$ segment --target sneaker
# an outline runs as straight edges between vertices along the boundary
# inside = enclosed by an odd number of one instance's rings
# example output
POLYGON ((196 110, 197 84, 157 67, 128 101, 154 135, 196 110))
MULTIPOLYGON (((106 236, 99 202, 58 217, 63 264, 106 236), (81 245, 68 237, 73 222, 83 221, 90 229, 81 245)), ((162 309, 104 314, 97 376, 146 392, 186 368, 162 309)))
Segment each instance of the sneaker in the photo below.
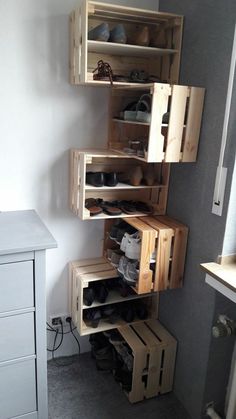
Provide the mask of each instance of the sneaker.
POLYGON ((122 256, 122 252, 119 250, 114 250, 116 251, 112 251, 111 257, 110 261, 113 266, 117 268, 119 264, 119 262, 122 256))
POLYGON ((88 39, 91 40, 102 41, 104 42, 108 41, 108 40, 110 36, 110 32, 109 27, 107 23, 103 23, 91 29, 88 33, 88 39))
MULTIPOLYGON (((121 251, 126 252, 127 247, 129 240, 135 239, 139 237, 139 233, 135 230, 136 231, 132 234, 130 234, 130 231, 125 233, 121 241, 120 248, 121 251)), ((134 258, 132 259, 136 259, 138 258, 134 258)), ((130 256, 125 255, 128 257, 130 256)))
POLYGON ((128 258, 127 258, 124 256, 123 255, 120 259, 119 264, 117 269, 120 275, 121 274, 123 277, 125 273, 125 270, 129 262, 128 258))
POLYGON ((137 268, 138 264, 138 261, 130 262, 130 260, 126 266, 124 274, 124 279, 127 283, 128 285, 135 286, 138 278, 139 272, 137 268))
POLYGON ((124 26, 121 24, 117 24, 110 32, 110 36, 109 41, 115 43, 119 43, 124 44, 127 42, 127 38, 124 26))
POLYGON ((133 260, 138 260, 140 259, 141 247, 141 240, 138 233, 135 233, 135 235, 131 236, 128 237, 127 240, 125 252, 125 256, 133 260))

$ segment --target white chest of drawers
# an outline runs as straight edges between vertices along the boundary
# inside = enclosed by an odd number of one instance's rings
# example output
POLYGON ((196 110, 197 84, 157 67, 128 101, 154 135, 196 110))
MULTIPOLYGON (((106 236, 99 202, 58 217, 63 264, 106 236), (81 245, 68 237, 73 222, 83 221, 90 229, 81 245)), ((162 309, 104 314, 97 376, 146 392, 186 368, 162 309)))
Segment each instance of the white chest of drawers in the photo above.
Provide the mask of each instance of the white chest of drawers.
POLYGON ((6 212, 0 213, 0 419, 48 419, 47 396, 46 338, 45 324, 46 320, 45 267, 45 257, 46 249, 56 247, 56 242, 35 212, 32 210, 26 211, 6 212))

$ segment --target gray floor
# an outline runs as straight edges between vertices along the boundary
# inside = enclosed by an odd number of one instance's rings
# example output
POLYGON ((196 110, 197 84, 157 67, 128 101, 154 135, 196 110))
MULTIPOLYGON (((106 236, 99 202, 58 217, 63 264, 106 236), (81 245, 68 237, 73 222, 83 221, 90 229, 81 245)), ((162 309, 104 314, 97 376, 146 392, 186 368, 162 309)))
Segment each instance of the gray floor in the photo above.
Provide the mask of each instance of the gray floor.
MULTIPOLYGON (((89 353, 87 353, 75 358, 76 362, 72 366, 60 367, 56 366, 52 360, 48 362, 49 407, 49 418, 52 419, 152 419, 190 419, 186 412, 173 394, 168 394, 148 400, 132 405, 128 401, 120 386, 115 381, 111 373, 97 372, 94 362, 89 353)), ((65 363, 70 358, 64 358, 65 363)), ((59 359, 58 362, 62 361, 63 359, 59 359)))

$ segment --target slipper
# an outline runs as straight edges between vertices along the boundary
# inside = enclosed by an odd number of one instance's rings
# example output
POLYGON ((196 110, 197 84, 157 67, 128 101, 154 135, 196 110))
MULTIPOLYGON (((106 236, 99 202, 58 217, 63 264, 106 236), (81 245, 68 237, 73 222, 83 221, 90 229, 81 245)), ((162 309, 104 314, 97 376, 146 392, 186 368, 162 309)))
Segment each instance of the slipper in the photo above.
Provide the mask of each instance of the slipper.
POLYGON ((92 198, 89 198, 85 200, 85 208, 89 210, 90 212, 90 216, 94 216, 102 213, 103 212, 102 208, 98 205, 97 204, 97 200, 96 200, 92 198))
POLYGON ((109 215, 115 216, 119 215, 123 214, 122 213, 121 209, 117 206, 118 202, 119 201, 103 201, 102 199, 98 199, 97 201, 98 205, 102 208, 103 212, 109 215))

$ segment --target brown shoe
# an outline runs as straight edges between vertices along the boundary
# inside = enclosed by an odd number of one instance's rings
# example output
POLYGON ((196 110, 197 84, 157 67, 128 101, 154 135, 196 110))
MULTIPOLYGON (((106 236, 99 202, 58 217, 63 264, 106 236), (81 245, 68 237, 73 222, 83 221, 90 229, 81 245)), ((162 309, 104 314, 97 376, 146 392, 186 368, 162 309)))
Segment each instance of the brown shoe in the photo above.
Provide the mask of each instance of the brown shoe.
POLYGON ((145 26, 141 27, 137 26, 136 30, 129 38, 128 43, 141 46, 149 46, 150 41, 150 37, 149 30, 148 26, 145 26))
POLYGON ((143 178, 143 172, 141 166, 134 166, 136 167, 132 168, 129 174, 129 183, 134 186, 139 186, 143 178))
POLYGON ((147 186, 153 186, 155 182, 155 174, 153 165, 149 163, 147 166, 147 167, 144 172, 143 178, 147 186))

